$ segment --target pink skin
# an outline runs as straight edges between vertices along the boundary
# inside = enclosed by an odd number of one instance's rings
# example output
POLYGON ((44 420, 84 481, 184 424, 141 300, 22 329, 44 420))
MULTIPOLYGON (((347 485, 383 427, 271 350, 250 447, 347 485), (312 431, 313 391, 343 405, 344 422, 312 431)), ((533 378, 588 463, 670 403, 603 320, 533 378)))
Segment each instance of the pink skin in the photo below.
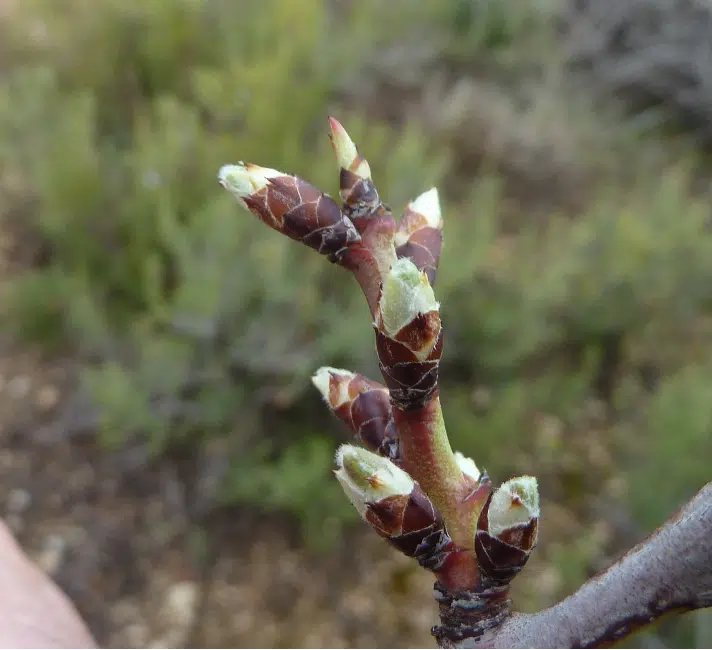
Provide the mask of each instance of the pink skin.
POLYGON ((69 600, 51 580, 23 552, 4 523, 0 521, 0 648, 94 648, 98 647, 84 623, 69 600))

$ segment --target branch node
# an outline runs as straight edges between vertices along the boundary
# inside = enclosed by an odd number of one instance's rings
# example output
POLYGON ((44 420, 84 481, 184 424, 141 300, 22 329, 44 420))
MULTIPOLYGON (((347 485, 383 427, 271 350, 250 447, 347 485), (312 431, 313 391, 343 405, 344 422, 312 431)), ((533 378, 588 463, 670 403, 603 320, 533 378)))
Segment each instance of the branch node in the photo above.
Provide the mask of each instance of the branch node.
POLYGON ((510 615, 511 601, 508 597, 508 586, 493 586, 486 588, 480 588, 475 591, 453 592, 444 587, 440 582, 436 582, 434 588, 435 597, 439 605, 441 625, 433 627, 431 631, 441 649, 451 647, 464 639, 477 640, 487 631, 499 627, 510 615))

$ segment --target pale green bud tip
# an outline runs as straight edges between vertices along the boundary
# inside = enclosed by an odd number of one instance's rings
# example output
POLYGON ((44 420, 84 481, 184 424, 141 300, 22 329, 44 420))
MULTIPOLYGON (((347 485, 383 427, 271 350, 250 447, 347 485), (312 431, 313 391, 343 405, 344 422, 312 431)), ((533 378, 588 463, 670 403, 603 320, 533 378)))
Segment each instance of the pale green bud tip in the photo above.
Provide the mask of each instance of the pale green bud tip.
POLYGON ((371 173, 369 165, 365 159, 361 159, 354 168, 354 163, 359 155, 356 146, 340 122, 331 116, 329 120, 331 132, 331 138, 332 144, 339 166, 344 169, 350 170, 362 178, 367 179, 371 179, 371 173))
POLYGON ((481 473, 474 461, 470 458, 465 456, 459 451, 455 451, 454 453, 456 461, 461 471, 475 481, 479 480, 481 473))
POLYGON ((348 388, 349 382, 354 378, 355 374, 347 370, 328 367, 320 367, 312 377, 312 382, 332 409, 336 409, 349 400, 348 388), (336 385, 337 390, 333 394, 331 388, 331 380, 333 376, 337 380, 336 385))
POLYGON ((538 487, 536 478, 529 476, 523 476, 511 479, 498 488, 495 492, 490 503, 488 515, 489 523, 489 533, 495 537, 510 528, 526 524, 535 518, 539 517, 540 512, 538 487))
POLYGON ((252 194, 267 186, 270 178, 285 176, 286 174, 273 169, 261 167, 256 165, 239 162, 238 164, 232 164, 224 165, 219 169, 218 177, 220 184, 226 189, 238 197, 241 198, 252 194))
POLYGON ((335 475, 341 484, 347 496, 359 512, 363 515, 368 503, 373 503, 388 497, 403 495, 409 495, 416 484, 411 477, 389 460, 376 454, 356 446, 345 444, 338 449, 336 457, 337 468, 335 475))
POLYGON ((409 206, 411 210, 420 214, 425 218, 429 226, 437 229, 441 229, 443 224, 438 192, 437 188, 433 187, 416 198, 409 206))
POLYGON ((418 314, 425 314, 439 309, 439 305, 435 298, 433 290, 429 283, 427 275, 416 267, 409 258, 400 258, 392 266, 384 281, 380 305, 380 313, 385 330, 389 335, 394 336, 406 325, 412 321, 418 314))

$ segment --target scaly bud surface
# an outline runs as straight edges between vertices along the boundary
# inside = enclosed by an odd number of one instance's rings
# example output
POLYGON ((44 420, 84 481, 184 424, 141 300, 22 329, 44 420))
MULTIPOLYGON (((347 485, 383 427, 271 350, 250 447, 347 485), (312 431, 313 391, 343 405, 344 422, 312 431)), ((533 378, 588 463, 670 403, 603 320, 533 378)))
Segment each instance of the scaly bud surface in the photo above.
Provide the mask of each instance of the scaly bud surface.
POLYGON ((312 378, 314 384, 323 396, 332 412, 352 430, 370 450, 397 462, 398 456, 398 438, 392 418, 392 413, 388 391, 384 386, 359 374, 344 370, 327 367, 323 367, 318 370, 312 378))
POLYGON ((430 500, 410 476, 387 459, 360 448, 343 444, 336 456, 337 470, 335 474, 348 497, 361 515, 378 533, 407 556, 416 558, 422 566, 436 572, 446 569, 449 564, 456 565, 463 562, 463 551, 456 548, 446 530, 442 518, 430 500))
POLYGON ((442 233, 443 223, 437 188, 432 188, 409 203, 399 223, 394 238, 398 258, 409 258, 419 270, 425 271, 432 286, 434 282, 442 248, 443 237, 442 233))
POLYGON ((508 584, 525 564, 537 542, 539 514, 539 498, 537 480, 529 475, 508 480, 494 492, 480 515, 475 540, 475 548, 482 572, 496 584, 508 584))
POLYGON ((219 172, 219 180, 223 187, 232 193, 243 206, 247 208, 268 226, 324 254, 333 262, 342 263, 349 249, 361 242, 361 238, 352 222, 341 210, 333 199, 299 177, 251 164, 239 163, 235 165, 224 165, 219 172))
POLYGON ((356 146, 342 125, 334 118, 330 116, 329 121, 331 133, 331 141, 340 169, 340 194, 344 204, 344 211, 354 222, 359 232, 363 232, 382 206, 380 198, 372 180, 370 167, 368 163, 358 151, 356 146))
POLYGON ((410 410, 422 407, 437 389, 438 369, 442 348, 442 337, 439 307, 425 273, 418 270, 410 260, 403 258, 396 261, 384 281, 375 325, 379 363, 394 404, 403 410, 410 410))

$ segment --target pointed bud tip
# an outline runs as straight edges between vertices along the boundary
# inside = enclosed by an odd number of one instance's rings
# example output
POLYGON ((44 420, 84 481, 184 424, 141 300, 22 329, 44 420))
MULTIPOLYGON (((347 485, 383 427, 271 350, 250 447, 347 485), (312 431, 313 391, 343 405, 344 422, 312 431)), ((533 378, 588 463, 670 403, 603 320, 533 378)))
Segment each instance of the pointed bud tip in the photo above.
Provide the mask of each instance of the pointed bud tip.
POLYGON ((515 526, 525 525, 539 517, 540 512, 538 486, 536 478, 531 476, 524 476, 511 479, 500 486, 493 494, 488 511, 489 533, 496 537, 506 530, 515 526))
POLYGON ((236 164, 227 164, 222 166, 218 173, 218 180, 223 187, 239 198, 249 196, 254 193, 267 186, 269 179, 287 175, 282 172, 269 168, 265 168, 253 164, 240 162, 236 164))
POLYGON ((425 314, 439 309, 439 304, 435 299, 433 290, 424 271, 420 271, 410 259, 404 257, 397 260, 392 266, 383 284, 382 294, 380 304, 380 312, 384 328, 390 336, 395 336, 403 327, 409 323, 419 314, 425 314))
POLYGON ((311 378, 313 384, 319 391, 331 409, 336 409, 349 399, 348 390, 348 383, 355 377, 354 373, 347 370, 339 369, 331 367, 320 367, 311 378), (337 380, 338 391, 336 395, 332 395, 331 386, 333 378, 337 380))
POLYGON ((424 217, 431 228, 442 229, 443 223, 441 210, 438 191, 435 186, 420 195, 410 203, 409 207, 411 210, 420 214, 424 217))
POLYGON ((455 451, 454 453, 456 461, 461 471, 475 481, 480 480, 481 473, 479 469, 471 458, 464 456, 460 451, 455 451))
POLYGON ((371 174, 370 167, 367 161, 359 156, 357 148, 355 144, 341 123, 333 117, 329 117, 329 122, 331 133, 330 135, 332 144, 339 166, 354 173, 364 179, 371 179, 371 174))

